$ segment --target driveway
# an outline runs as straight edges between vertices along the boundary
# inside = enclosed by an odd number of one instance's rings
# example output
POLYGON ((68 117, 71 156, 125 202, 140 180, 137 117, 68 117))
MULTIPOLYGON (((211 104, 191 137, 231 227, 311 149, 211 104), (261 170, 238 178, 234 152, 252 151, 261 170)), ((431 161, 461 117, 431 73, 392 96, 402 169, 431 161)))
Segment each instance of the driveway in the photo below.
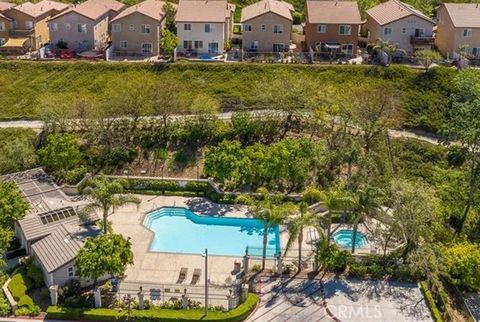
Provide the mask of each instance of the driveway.
POLYGON ((334 279, 323 280, 323 285, 319 280, 299 279, 273 279, 263 278, 260 282, 258 289, 261 293, 261 302, 257 310, 248 320, 252 322, 275 321, 300 321, 304 322, 323 321, 363 322, 392 321, 432 321, 430 314, 420 290, 416 284, 376 281, 369 281, 334 279))

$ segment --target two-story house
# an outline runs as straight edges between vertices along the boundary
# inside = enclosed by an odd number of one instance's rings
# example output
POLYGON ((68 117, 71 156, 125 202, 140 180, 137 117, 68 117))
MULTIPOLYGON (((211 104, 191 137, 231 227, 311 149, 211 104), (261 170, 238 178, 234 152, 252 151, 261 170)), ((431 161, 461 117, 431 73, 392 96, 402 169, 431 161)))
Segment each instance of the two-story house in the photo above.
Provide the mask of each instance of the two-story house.
POLYGON ((268 52, 277 52, 288 51, 290 46, 292 25, 293 20, 292 13, 294 10, 293 6, 287 2, 275 0, 262 0, 242 9, 241 20, 243 32, 243 38, 242 43, 243 49, 247 51, 268 52))
POLYGON ((458 58, 459 52, 464 50, 471 58, 480 59, 480 5, 477 3, 443 3, 437 10, 437 21, 436 44, 442 54, 449 58, 458 58))
POLYGON ((392 44, 396 44, 410 56, 415 51, 421 49, 430 49, 434 44, 433 31, 435 24, 433 20, 413 7, 398 0, 391 0, 367 10, 367 21, 364 27, 369 35, 369 42, 374 44, 378 40, 388 41, 392 44))
POLYGON ((359 10, 356 1, 330 1, 308 0, 306 4, 305 42, 307 47, 321 54, 342 54, 348 57, 356 56, 360 26, 362 22, 359 10))
POLYGON ((215 54, 224 53, 225 44, 231 39, 233 31, 233 13, 235 9, 234 5, 228 4, 226 0, 180 0, 178 6, 176 18, 177 31, 177 35, 179 39, 179 45, 176 50, 180 53, 215 54))
POLYGON ((163 25, 165 16, 164 9, 165 2, 161 0, 146 0, 123 11, 111 21, 111 37, 113 49, 116 55, 145 55, 150 56, 159 54, 160 33, 163 25))
POLYGON ((12 7, 16 5, 6 2, 1 2, 0 0, 0 46, 4 45, 7 41, 9 37, 9 31, 10 33, 12 19, 8 18, 7 16, 3 15, 3 12, 12 7))
POLYGON ((81 52, 94 49, 101 50, 105 48, 109 40, 109 23, 117 14, 123 10, 125 6, 120 2, 113 0, 89 0, 80 4, 49 19, 49 28, 51 43, 53 46, 57 46, 61 43, 68 48, 81 52))
POLYGON ((10 20, 9 39, 2 47, 2 51, 15 51, 15 48, 21 48, 27 44, 28 50, 36 50, 49 42, 49 36, 47 20, 52 16, 68 9, 68 5, 58 2, 48 0, 44 0, 37 3, 26 2, 20 5, 14 6, 7 9, 1 14, 10 20))

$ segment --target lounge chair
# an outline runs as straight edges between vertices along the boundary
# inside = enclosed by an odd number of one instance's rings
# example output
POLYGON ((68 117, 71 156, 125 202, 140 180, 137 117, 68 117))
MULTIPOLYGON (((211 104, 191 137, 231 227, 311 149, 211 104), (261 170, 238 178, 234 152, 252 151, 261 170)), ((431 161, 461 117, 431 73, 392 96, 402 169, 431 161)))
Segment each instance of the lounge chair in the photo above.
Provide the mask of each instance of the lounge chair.
POLYGON ((182 267, 180 271, 179 276, 177 282, 177 284, 179 284, 183 283, 185 279, 188 272, 188 268, 182 267))
POLYGON ((198 281, 200 278, 201 273, 201 269, 197 269, 199 268, 195 269, 194 268, 193 277, 192 275, 191 285, 196 285, 198 281))

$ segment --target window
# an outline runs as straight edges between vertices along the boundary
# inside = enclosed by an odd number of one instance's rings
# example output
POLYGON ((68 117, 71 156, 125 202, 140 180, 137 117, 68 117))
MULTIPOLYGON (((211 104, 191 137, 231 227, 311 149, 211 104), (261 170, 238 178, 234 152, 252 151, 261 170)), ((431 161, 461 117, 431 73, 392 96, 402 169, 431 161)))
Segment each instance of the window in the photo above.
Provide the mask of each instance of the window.
POLYGON ((145 25, 141 25, 141 33, 146 34, 150 34, 151 28, 149 24, 143 24, 145 25))
POLYGON ((33 22, 31 21, 25 21, 25 29, 29 30, 32 29, 33 29, 33 22))
POLYGON ((5 31, 5 23, 0 21, 0 31, 5 31))
POLYGON ((326 33, 327 26, 323 24, 319 24, 321 25, 318 25, 318 27, 317 31, 320 33, 326 33))
POLYGON ((77 29, 79 33, 86 33, 87 31, 87 25, 85 24, 78 24, 77 29))
POLYGON ((261 31, 265 31, 266 30, 266 26, 267 25, 263 24, 261 26, 261 31))
POLYGON ((152 54, 152 49, 153 47, 151 43, 142 43, 141 47, 142 49, 142 54, 152 54))
POLYGON ((68 277, 71 278, 75 277, 75 272, 74 267, 69 267, 68 270, 68 277))
POLYGON ((219 48, 219 44, 216 42, 212 42, 214 43, 208 43, 208 49, 209 53, 218 53, 219 48))
POLYGON ((472 48, 472 55, 475 57, 480 57, 480 48, 472 48))
POLYGON ((273 44, 273 52, 280 52, 284 51, 285 46, 283 45, 285 44, 273 44))
POLYGON ((387 27, 383 28, 383 35, 386 36, 391 36, 392 34, 392 28, 390 27, 387 27))
POLYGON ((205 24, 204 29, 205 32, 207 33, 211 32, 211 28, 212 29, 210 24, 205 24))
POLYGON ((65 25, 65 29, 68 30, 72 29, 71 28, 71 24, 70 23, 66 23, 65 25))
POLYGON ((191 31, 192 29, 191 24, 184 24, 184 30, 187 31, 191 31))
MULTIPOLYGON (((54 31, 52 32, 58 31, 58 24, 56 23, 51 23, 49 24, 50 30, 50 31, 54 31)), ((1 31, 1 27, 0 29, 1 31)))
POLYGON ((193 49, 192 48, 192 41, 190 40, 185 40, 183 43, 183 48, 189 50, 193 49))
POLYGON ((129 31, 134 31, 135 29, 134 24, 129 24, 129 31))
POLYGON ((340 25, 339 28, 339 35, 351 35, 352 30, 351 25, 340 25))
POLYGON ((251 32, 252 30, 252 25, 250 24, 246 24, 242 27, 244 27, 243 30, 244 28, 244 32, 251 32))
POLYGON ((464 37, 471 37, 472 35, 472 29, 464 29, 463 34, 464 37))
POLYGON ((407 32, 407 28, 406 27, 402 27, 401 32, 403 33, 401 34, 406 34, 407 32))
POLYGON ((283 32, 283 25, 274 25, 273 28, 273 33, 276 34, 282 34, 283 32))
POLYGON ((127 49, 128 47, 128 42, 123 40, 121 41, 120 42, 120 48, 123 49, 127 49))
POLYGON ((112 32, 121 32, 121 24, 113 24, 112 27, 112 32))
POLYGON ((202 49, 203 47, 203 41, 199 40, 201 41, 194 41, 194 48, 197 49, 202 49))
POLYGON ((258 48, 258 41, 252 41, 250 45, 250 49, 253 50, 257 50, 258 48))
POLYGON ((4 38, 0 38, 0 46, 6 43, 6 39, 4 38))

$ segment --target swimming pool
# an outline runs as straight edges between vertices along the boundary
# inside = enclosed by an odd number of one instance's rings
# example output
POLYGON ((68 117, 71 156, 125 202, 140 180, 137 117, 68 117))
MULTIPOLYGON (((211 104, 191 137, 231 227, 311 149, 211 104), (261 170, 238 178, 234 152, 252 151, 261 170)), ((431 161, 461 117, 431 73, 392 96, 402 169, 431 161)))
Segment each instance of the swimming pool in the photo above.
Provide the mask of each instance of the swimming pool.
MULTIPOLYGON (((155 234, 150 246, 150 252, 166 252, 202 254, 207 247, 209 254, 229 256, 243 256, 247 247, 257 249, 262 247, 263 233, 263 225, 262 220, 243 218, 200 216, 185 208, 177 208, 165 207, 151 212, 145 217, 144 225, 155 234)), ((275 226, 268 234, 267 256, 273 256, 280 252, 279 226, 275 226)))
MULTIPOLYGON (((349 229, 343 229, 333 234, 333 238, 336 243, 341 247, 346 248, 351 248, 352 246, 353 234, 353 230, 349 229)), ((357 231, 357 234, 355 240, 355 248, 364 248, 367 246, 368 242, 365 234, 357 231)))

